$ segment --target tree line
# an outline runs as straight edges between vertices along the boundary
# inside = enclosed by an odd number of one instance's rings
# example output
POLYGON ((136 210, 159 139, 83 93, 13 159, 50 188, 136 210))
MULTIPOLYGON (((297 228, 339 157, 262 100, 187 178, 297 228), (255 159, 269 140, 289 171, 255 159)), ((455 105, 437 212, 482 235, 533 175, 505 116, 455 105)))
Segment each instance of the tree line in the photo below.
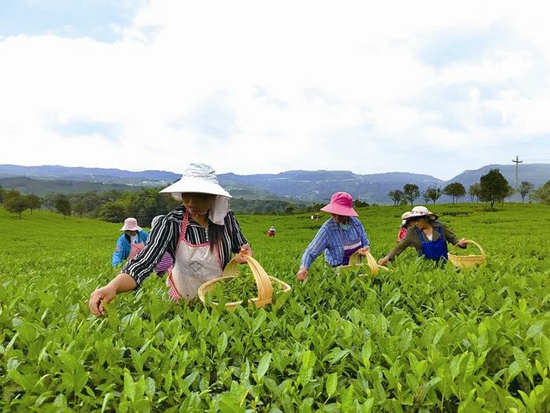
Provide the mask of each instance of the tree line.
POLYGON ((467 191, 463 184, 458 182, 453 182, 447 185, 443 188, 436 186, 431 186, 421 193, 419 187, 415 184, 405 184, 402 190, 400 189, 389 191, 388 195, 395 205, 414 204, 415 200, 422 196, 426 204, 432 201, 434 205, 442 195, 448 196, 452 199, 452 203, 456 203, 459 199, 463 197, 468 193, 471 202, 488 202, 492 211, 496 202, 503 202, 507 198, 516 193, 520 195, 523 203, 528 195, 531 200, 541 202, 546 204, 550 204, 550 180, 541 187, 536 190, 534 184, 527 181, 523 181, 516 191, 508 182, 505 177, 501 174, 499 169, 491 169, 488 173, 480 177, 480 181, 469 186, 467 191))
MULTIPOLYGON (((0 202, 6 210, 16 214, 21 218, 22 211, 43 209, 50 210, 66 216, 74 216, 100 219, 109 222, 122 222, 129 216, 135 217, 143 226, 149 225, 154 216, 164 214, 179 204, 168 194, 160 194, 157 189, 144 189, 134 192, 118 190, 104 191, 91 191, 73 194, 51 194, 41 197, 33 194, 25 195, 14 189, 6 190, 0 184, 0 202)), ((477 182, 467 189, 460 182, 453 182, 442 188, 432 185, 422 192, 416 184, 407 184, 401 189, 389 191, 388 195, 395 205, 413 204, 421 195, 426 203, 436 203, 442 195, 451 196, 453 204, 468 193, 472 202, 488 202, 492 211, 496 202, 501 202, 516 192, 498 169, 492 169, 477 182)), ((232 198, 231 207, 236 213, 249 214, 282 215, 300 213, 317 213, 324 204, 318 203, 311 204, 290 202, 279 200, 249 200, 241 198, 232 198)), ((536 190, 531 182, 523 181, 517 190, 523 202, 528 195, 530 200, 550 204, 550 180, 536 190)), ((368 203, 357 200, 353 202, 355 207, 368 207, 368 203)))
MULTIPOLYGON (((0 184, 0 202, 7 211, 17 214, 21 218, 23 212, 27 210, 31 211, 41 209, 49 210, 67 216, 76 216, 103 220, 109 222, 123 222, 126 217, 135 217, 141 225, 148 226, 153 218, 157 215, 165 214, 180 204, 172 198, 170 194, 160 194, 157 189, 146 189, 132 192, 128 191, 114 190, 104 192, 98 191, 91 191, 73 194, 63 194, 55 193, 40 197, 36 195, 25 195, 14 189, 6 190, 0 184)), ((308 212, 312 206, 305 203, 296 203, 279 200, 248 200, 240 198, 232 198, 231 207, 236 213, 249 214, 281 215, 308 212)), ((369 205, 358 201, 357 206, 369 205)), ((324 205, 313 205, 318 208, 324 205)))

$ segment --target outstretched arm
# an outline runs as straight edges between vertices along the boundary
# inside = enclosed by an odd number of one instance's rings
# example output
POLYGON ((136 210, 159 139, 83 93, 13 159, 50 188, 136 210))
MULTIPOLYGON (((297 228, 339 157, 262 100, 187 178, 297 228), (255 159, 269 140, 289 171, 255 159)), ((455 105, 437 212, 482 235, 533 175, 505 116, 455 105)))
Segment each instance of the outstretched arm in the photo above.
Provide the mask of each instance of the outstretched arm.
POLYGON ((107 285, 96 290, 90 295, 89 306, 90 310, 94 315, 99 316, 105 315, 105 309, 104 304, 108 303, 114 299, 118 293, 134 290, 137 286, 137 284, 133 278, 127 273, 120 273, 107 285))

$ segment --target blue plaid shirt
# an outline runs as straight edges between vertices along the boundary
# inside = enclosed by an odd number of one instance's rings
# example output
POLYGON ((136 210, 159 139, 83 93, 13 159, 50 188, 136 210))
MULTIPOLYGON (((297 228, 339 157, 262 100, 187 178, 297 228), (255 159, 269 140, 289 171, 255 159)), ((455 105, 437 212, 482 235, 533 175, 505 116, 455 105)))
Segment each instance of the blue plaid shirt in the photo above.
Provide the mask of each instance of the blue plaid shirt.
POLYGON ((344 244, 355 241, 360 241, 362 247, 371 246, 362 223, 357 217, 349 217, 349 228, 346 230, 342 229, 338 223, 331 218, 324 223, 303 254, 300 268, 304 268, 308 269, 316 258, 324 251, 325 253, 325 259, 329 265, 335 267, 343 264, 344 258, 344 244))

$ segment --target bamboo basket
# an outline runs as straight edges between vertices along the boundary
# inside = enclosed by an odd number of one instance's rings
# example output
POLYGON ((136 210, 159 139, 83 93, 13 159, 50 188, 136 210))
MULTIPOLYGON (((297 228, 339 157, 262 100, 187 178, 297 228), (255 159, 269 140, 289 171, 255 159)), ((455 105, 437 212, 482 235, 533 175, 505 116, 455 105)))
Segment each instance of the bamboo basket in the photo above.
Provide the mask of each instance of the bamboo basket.
MULTIPOLYGON (((369 251, 367 251, 366 258, 366 263, 370 270, 370 275, 377 275, 380 270, 389 271, 388 267, 378 265, 376 260, 369 251)), ((344 270, 352 269, 359 266, 363 266, 364 262, 362 262, 362 257, 357 251, 350 256, 349 265, 346 265, 338 267, 339 270, 343 269, 344 270)), ((367 274, 359 274, 363 276, 367 274)))
POLYGON ((472 240, 467 240, 467 244, 474 244, 480 251, 481 255, 459 255, 448 253, 448 258, 455 267, 460 268, 473 268, 482 264, 486 262, 486 255, 481 245, 476 242, 472 240))
MULTIPOLYGON (((273 283, 279 284, 282 288, 282 292, 290 292, 291 286, 275 277, 269 276, 258 262, 250 256, 245 256, 247 263, 254 277, 258 292, 258 297, 250 299, 257 308, 262 308, 271 303, 273 294, 273 283)), ((199 299, 204 303, 206 302, 205 297, 206 293, 215 288, 215 284, 239 276, 238 268, 239 264, 233 258, 225 268, 222 276, 208 281, 200 286, 198 292, 199 299)), ((229 309, 234 309, 237 305, 241 305, 243 301, 228 302, 224 305, 229 309)), ((212 306, 216 306, 220 303, 212 302, 212 306)))

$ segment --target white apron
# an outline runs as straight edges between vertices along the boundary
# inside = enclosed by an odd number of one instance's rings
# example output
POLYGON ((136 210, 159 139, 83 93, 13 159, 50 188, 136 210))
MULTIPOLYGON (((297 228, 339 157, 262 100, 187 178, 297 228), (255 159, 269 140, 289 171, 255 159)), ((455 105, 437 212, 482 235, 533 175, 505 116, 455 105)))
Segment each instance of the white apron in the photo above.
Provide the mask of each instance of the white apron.
POLYGON ((215 253, 210 252, 210 243, 194 245, 189 243, 186 239, 186 232, 188 225, 188 214, 186 211, 182 224, 181 232, 176 249, 174 266, 169 273, 166 284, 170 287, 169 296, 177 301, 182 298, 186 300, 190 300, 196 296, 200 286, 207 281, 222 276, 223 272, 217 248, 215 253))

